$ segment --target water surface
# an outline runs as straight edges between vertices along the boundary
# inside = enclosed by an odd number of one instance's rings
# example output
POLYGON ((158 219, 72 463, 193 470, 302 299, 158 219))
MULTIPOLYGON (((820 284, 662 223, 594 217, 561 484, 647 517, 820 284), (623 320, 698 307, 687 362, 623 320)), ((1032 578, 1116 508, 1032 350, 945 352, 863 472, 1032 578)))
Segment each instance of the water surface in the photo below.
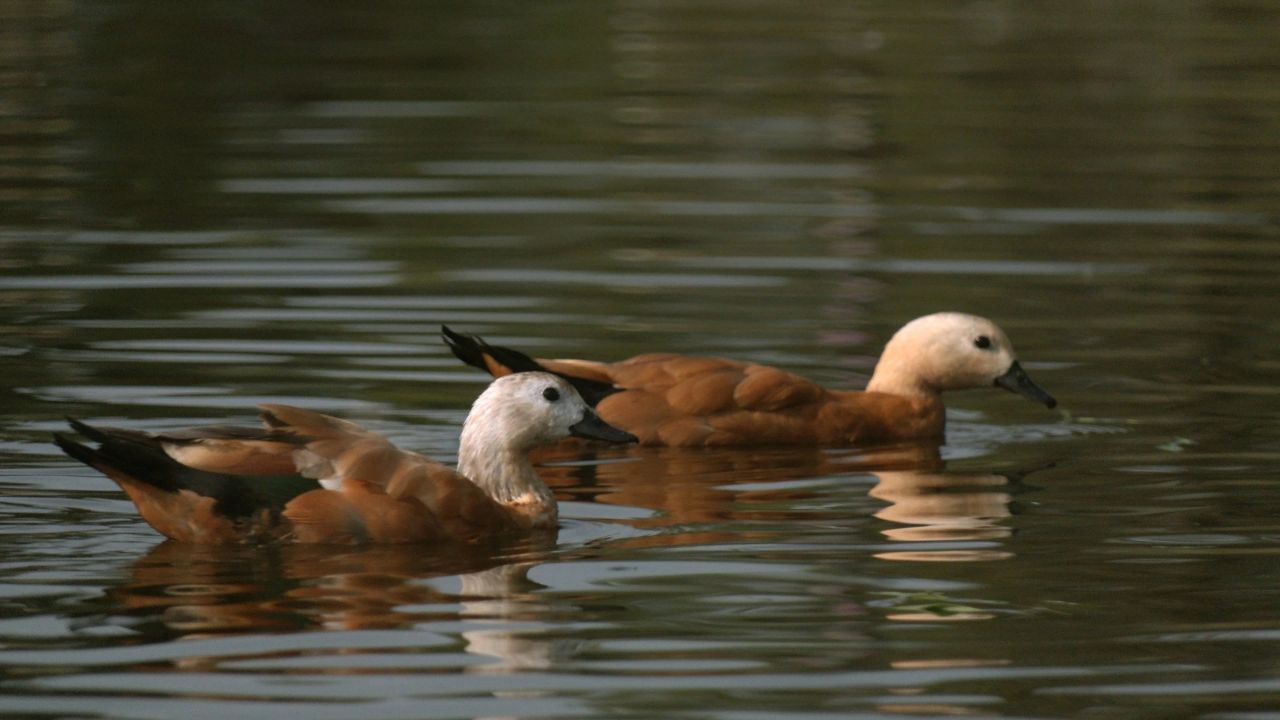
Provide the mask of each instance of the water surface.
POLYGON ((673 0, 551 3, 100 5, 0 2, 5 19, 0 154, 0 600, 0 709, 6 717, 540 718, 1131 717, 1263 718, 1280 713, 1280 542, 1276 389, 1280 96, 1278 10, 1265 2, 1021 7, 1006 3, 688 2, 673 0), (351 417, 437 459, 453 461, 460 420, 485 379, 451 358, 436 334, 441 323, 543 355, 617 358, 657 348, 770 362, 838 387, 864 384, 884 342, 905 320, 943 308, 989 315, 1006 328, 1030 373, 1062 402, 1054 412, 996 390, 953 394, 942 447, 554 450, 538 458, 565 518, 557 536, 444 557, 428 548, 201 549, 162 543, 110 481, 56 453, 48 438, 69 415, 136 428, 252 420, 255 403, 284 401, 351 417))

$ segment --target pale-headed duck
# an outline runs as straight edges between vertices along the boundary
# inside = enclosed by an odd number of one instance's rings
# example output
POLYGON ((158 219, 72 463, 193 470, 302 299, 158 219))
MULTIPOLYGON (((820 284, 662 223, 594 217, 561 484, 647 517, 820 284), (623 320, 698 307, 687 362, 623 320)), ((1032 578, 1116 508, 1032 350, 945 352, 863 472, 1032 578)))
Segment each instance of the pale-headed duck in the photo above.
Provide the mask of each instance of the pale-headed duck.
POLYGON ((573 383, 604 420, 637 436, 643 445, 708 446, 775 444, 849 445, 942 437, 945 427, 945 411, 941 396, 942 391, 999 386, 1053 408, 1057 401, 1030 379, 1022 368, 1005 333, 989 319, 955 312, 943 312, 917 318, 899 329, 886 346, 865 391, 830 390, 780 368, 723 358, 651 353, 612 363, 572 359, 536 360, 516 350, 489 345, 478 337, 463 335, 442 326, 443 337, 458 358, 497 377, 525 371, 550 371, 573 383))
POLYGON ((603 422, 567 380, 548 373, 523 373, 495 380, 474 402, 461 433, 457 470, 397 447, 385 438, 354 423, 307 410, 281 405, 261 405, 265 429, 219 426, 153 434, 135 430, 95 427, 71 419, 72 428, 99 445, 96 449, 59 434, 54 439, 67 454, 107 475, 125 491, 146 521, 163 535, 184 543, 296 542, 301 543, 386 543, 477 542, 508 534, 556 527, 558 504, 527 458, 530 449, 573 435, 611 442, 635 442, 636 438, 603 422))

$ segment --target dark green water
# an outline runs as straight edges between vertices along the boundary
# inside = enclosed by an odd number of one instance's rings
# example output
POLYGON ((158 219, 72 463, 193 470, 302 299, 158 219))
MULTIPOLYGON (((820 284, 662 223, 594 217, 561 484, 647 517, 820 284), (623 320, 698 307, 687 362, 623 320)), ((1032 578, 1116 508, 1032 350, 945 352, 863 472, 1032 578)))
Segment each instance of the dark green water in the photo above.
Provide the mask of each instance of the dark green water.
POLYGON ((1082 3, 685 1, 260 3, 0 2, 0 661, 0 713, 7 718, 816 718, 932 716, 1252 719, 1280 717, 1280 359, 1280 42, 1280 8, 1265 2, 1082 3), (435 335, 441 322, 545 355, 613 358, 662 349, 768 361, 836 386, 860 387, 887 337, 907 319, 943 308, 986 314, 1006 328, 1032 375, 1062 402, 1052 413, 1001 391, 953 394, 940 461, 916 449, 673 451, 635 448, 547 457, 543 472, 560 497, 564 524, 555 541, 442 558, 427 548, 206 550, 162 544, 111 482, 60 455, 47 440, 66 414, 148 429, 251 419, 256 402, 292 402, 352 417, 438 459, 453 460, 460 421, 484 379, 456 363, 435 335))

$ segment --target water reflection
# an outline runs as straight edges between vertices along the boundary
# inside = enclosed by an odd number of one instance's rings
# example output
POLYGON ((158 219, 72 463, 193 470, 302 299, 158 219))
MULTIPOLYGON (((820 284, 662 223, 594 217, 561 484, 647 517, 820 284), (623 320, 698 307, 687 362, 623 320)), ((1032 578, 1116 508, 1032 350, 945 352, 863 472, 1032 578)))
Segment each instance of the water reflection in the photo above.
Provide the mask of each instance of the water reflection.
MULTIPOLYGON (((553 610, 528 572, 539 565, 625 549, 685 546, 730 546, 764 542, 814 542, 838 527, 880 536, 890 544, 872 542, 873 556, 882 560, 969 561, 1006 559, 1012 554, 1001 542, 1010 536, 1008 479, 996 474, 947 472, 935 445, 906 444, 866 451, 795 448, 706 452, 667 448, 602 449, 562 447, 539 451, 543 474, 562 502, 654 510, 654 514, 619 513, 608 521, 642 530, 638 533, 597 532, 593 538, 558 545, 555 537, 533 537, 495 546, 435 548, 405 547, 330 548, 326 547, 211 548, 163 542, 132 564, 127 581, 107 591, 105 603, 142 626, 157 625, 165 634, 186 637, 224 633, 287 632, 316 628, 339 630, 405 629, 447 617, 511 622, 539 620, 553 610), (871 516, 887 524, 866 528, 871 516)), ((536 638, 481 624, 461 632, 473 652, 501 660, 492 670, 550 666, 550 648, 536 638)))
MULTIPOLYGON (((1011 536, 1012 530, 1002 521, 1010 516, 1008 479, 998 474, 933 472, 910 470, 875 472, 878 482, 869 494, 891 504, 876 513, 876 517, 894 523, 894 527, 882 531, 885 536, 894 541, 918 543, 976 540, 1002 540, 1011 536)), ((1010 557, 1012 552, 1002 549, 979 548, 975 549, 924 549, 880 552, 877 557, 888 560, 950 561, 996 560, 1010 557)))
POLYGON ((452 613, 458 597, 423 581, 430 578, 452 576, 504 579, 505 584, 489 580, 464 581, 464 594, 477 603, 489 593, 505 598, 517 588, 520 571, 501 568, 526 568, 549 555, 555 539, 530 537, 508 545, 425 550, 420 547, 375 546, 355 549, 312 546, 284 546, 269 548, 216 548, 163 542, 133 564, 126 582, 107 591, 109 605, 146 623, 159 622, 168 633, 188 637, 228 632, 279 632, 321 628, 333 630, 360 630, 410 628, 416 623, 452 613), (501 569, 496 575, 484 574, 495 568, 501 569))
POLYGON ((871 714, 1057 716, 1274 716, 1276 507, 1275 338, 1277 103, 1277 3, 1080 4, 821 2, 692 3, 681 0, 379 4, 96 4, 2 0, 0 146, 0 350, 5 552, 1 663, 5 712, 32 716, 365 718, 702 716, 744 718, 871 714), (1017 330, 1022 352, 1051 361, 1077 420, 1049 425, 1028 410, 987 415, 988 399, 958 400, 945 455, 882 463, 870 452, 563 455, 545 468, 568 511, 556 548, 507 548, 460 559, 395 549, 207 551, 167 546, 129 564, 150 536, 121 498, 51 455, 46 435, 64 412, 181 427, 274 399, 379 419, 405 444, 446 455, 478 382, 440 353, 434 327, 449 321, 516 346, 624 358, 645 347, 721 352, 782 365, 828 383, 856 386, 896 321, 959 304, 1017 330), (1010 515, 1021 488, 1008 468, 1044 463, 1044 501, 1010 515))
POLYGON ((575 643, 566 648, 565 641, 551 640, 520 625, 512 626, 512 622, 545 620, 553 611, 552 603, 538 599, 534 592, 545 587, 528 578, 528 573, 537 563, 521 562, 502 565, 461 575, 461 615, 468 620, 468 629, 461 632, 468 653, 488 658, 488 662, 470 667, 469 672, 499 674, 527 670, 547 670, 562 663, 575 643))
POLYGON ((689 451, 676 448, 633 448, 603 451, 616 461, 580 465, 571 448, 541 450, 538 459, 548 465, 543 474, 554 489, 571 498, 631 507, 655 508, 660 515, 632 521, 637 527, 664 528, 668 531, 626 541, 633 546, 674 545, 786 538, 815 522, 853 513, 856 521, 872 516, 891 524, 878 532, 892 543, 911 544, 910 549, 888 549, 874 555, 884 560, 949 561, 999 560, 1011 557, 1011 551, 999 544, 1013 534, 1005 520, 1010 517, 1011 490, 1008 478, 994 473, 948 472, 935 444, 921 443, 865 449, 781 448, 689 451), (880 508, 866 498, 888 503, 880 508))
POLYGON ((867 472, 871 468, 910 468, 933 467, 940 462, 937 447, 929 443, 896 445, 870 449, 832 449, 811 447, 711 448, 688 449, 659 447, 581 448, 566 444, 534 451, 534 459, 545 466, 543 476, 553 488, 576 499, 661 510, 662 517, 640 522, 658 526, 694 526, 746 520, 800 520, 809 512, 801 501, 821 498, 824 486, 840 485, 846 476, 867 472))
MULTIPOLYGON (((552 667, 565 651, 564 641, 548 639, 530 630, 529 623, 544 621, 555 609, 535 594, 542 586, 526 577, 530 569, 552 558, 556 540, 544 535, 497 546, 436 548, 379 546, 356 549, 298 545, 267 548, 216 548, 164 542, 133 564, 127 580, 91 604, 105 606, 111 616, 127 615, 139 631, 149 627, 168 638, 194 639, 225 634, 295 633, 318 629, 342 632, 392 630, 410 631, 399 645, 382 648, 385 654, 368 658, 369 670, 437 664, 462 666, 466 672, 497 674, 552 667), (417 630, 456 619, 465 623, 459 633, 473 662, 446 653, 436 662, 395 653, 415 651, 417 630)), ((368 650, 352 648, 302 658, 273 640, 271 657, 237 661, 244 668, 347 674, 363 672, 361 663, 352 657, 368 650)), ((225 654, 205 655, 196 653, 175 660, 185 670, 216 669, 230 660, 225 654)))

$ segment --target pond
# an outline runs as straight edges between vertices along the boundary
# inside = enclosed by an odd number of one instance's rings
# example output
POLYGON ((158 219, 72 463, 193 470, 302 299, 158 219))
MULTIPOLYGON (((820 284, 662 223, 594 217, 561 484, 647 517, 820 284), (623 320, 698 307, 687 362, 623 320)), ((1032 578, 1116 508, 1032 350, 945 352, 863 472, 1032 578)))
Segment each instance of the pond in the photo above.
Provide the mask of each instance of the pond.
POLYGON ((7 718, 559 718, 1132 717, 1275 718, 1280 709, 1280 439, 1277 276, 1280 272, 1280 8, 1267 2, 1097 3, 576 0, 556 2, 94 4, 0 0, 5 29, 0 60, 0 400, 0 711, 7 718), (456 361, 438 337, 441 323, 546 357, 620 358, 655 350, 726 356, 781 366, 832 387, 861 388, 896 327, 937 309, 988 315, 1007 331, 1029 373, 1060 401, 1055 411, 996 390, 949 393, 946 443, 847 448, 561 448, 539 455, 540 470, 561 503, 559 534, 465 553, 410 547, 199 548, 163 542, 110 480, 60 454, 49 440, 68 416, 139 429, 254 421, 257 403, 292 403, 354 419, 440 461, 455 461, 460 423, 486 378, 456 361))

